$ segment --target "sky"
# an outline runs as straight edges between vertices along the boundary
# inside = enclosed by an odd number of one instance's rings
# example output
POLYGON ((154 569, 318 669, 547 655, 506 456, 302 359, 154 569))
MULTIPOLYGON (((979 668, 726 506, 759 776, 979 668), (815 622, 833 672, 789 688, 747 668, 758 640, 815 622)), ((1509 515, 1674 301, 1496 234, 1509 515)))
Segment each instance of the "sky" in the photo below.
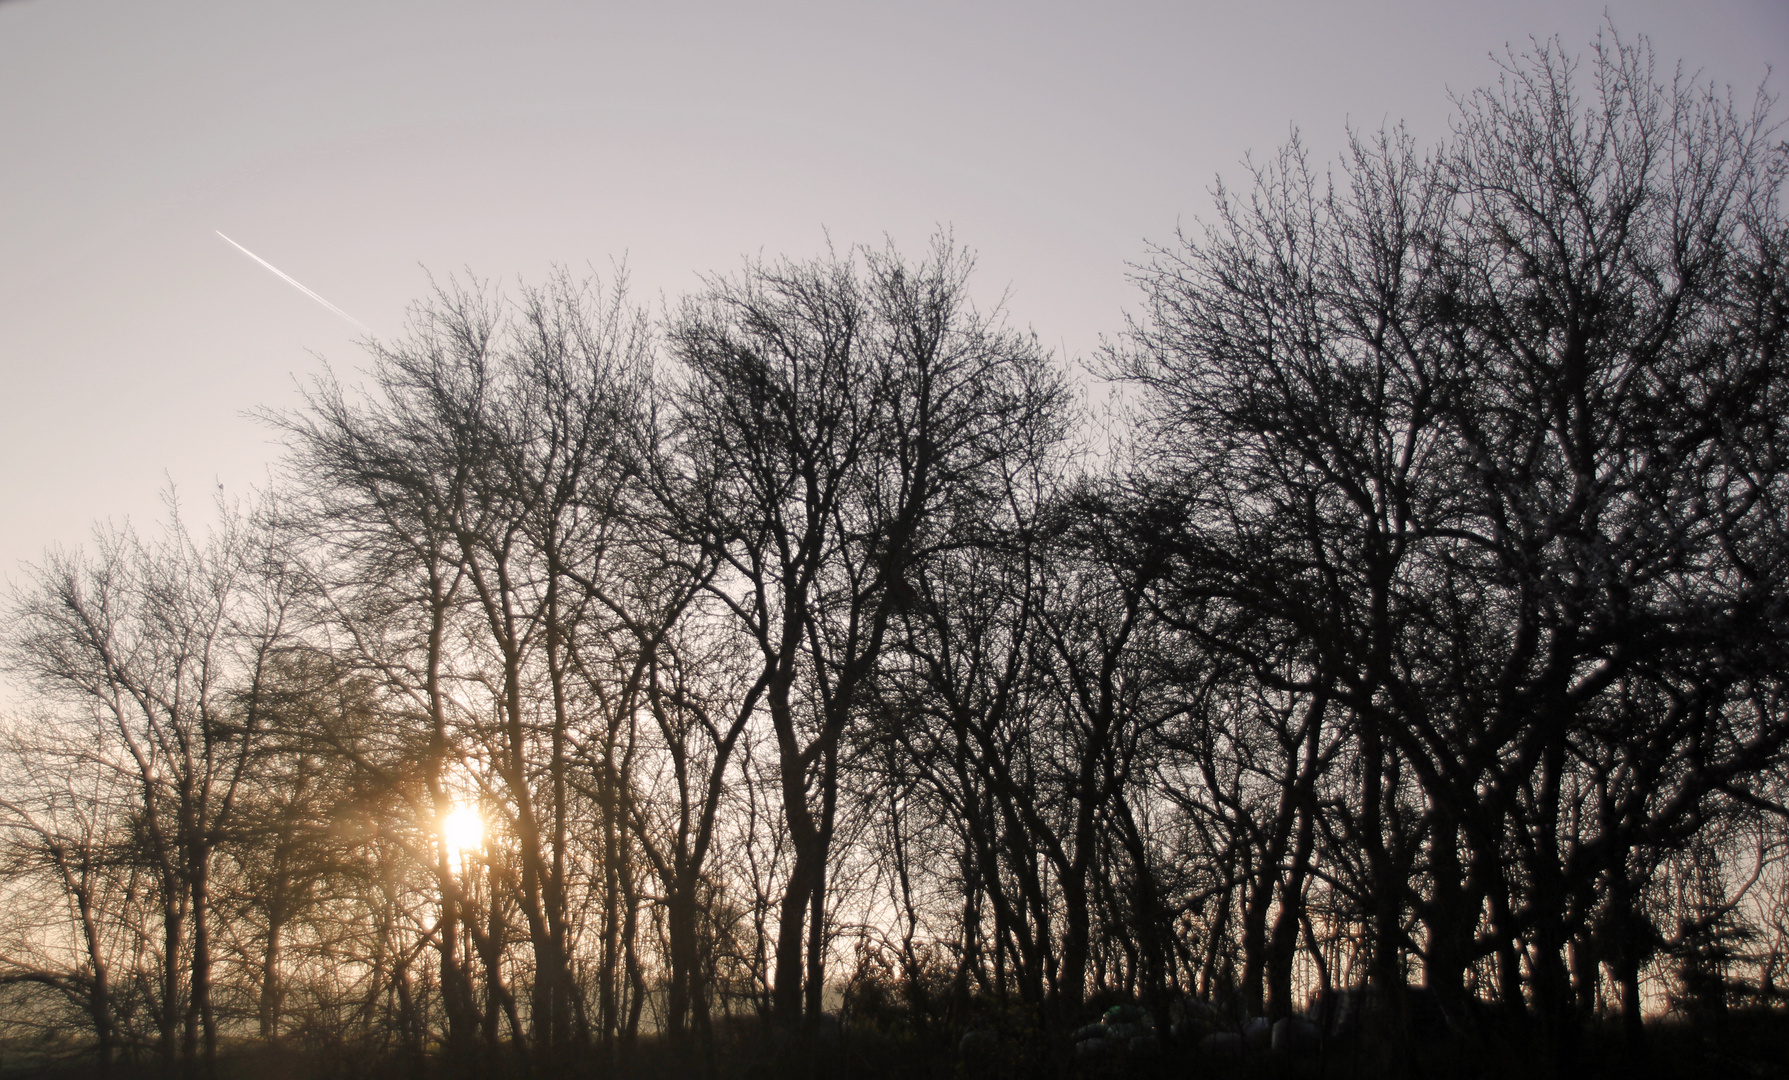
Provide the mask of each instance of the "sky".
POLYGON ((220 231, 364 324, 376 338, 394 338, 434 275, 466 274, 506 285, 541 281, 556 265, 608 279, 625 266, 633 300, 655 309, 754 256, 809 258, 833 246, 890 241, 915 256, 941 227, 979 255, 975 294, 1070 361, 1087 360, 1137 303, 1126 269, 1210 214, 1214 179, 1242 180, 1245 155, 1268 156, 1296 129, 1317 157, 1333 159, 1348 131, 1402 122, 1425 144, 1446 136, 1453 95, 1496 81, 1496 56, 1553 34, 1580 53, 1609 21, 1625 37, 1647 34, 1661 59, 1749 97, 1789 55, 1789 0, 1470 2, 890 3, 337 3, 0 0, 0 579, 19 583, 48 547, 81 545, 101 519, 155 530, 170 486, 199 523, 215 493, 245 498, 266 481, 281 449, 254 409, 296 407, 299 387, 329 365, 351 382, 364 359, 360 330, 219 238, 220 231))

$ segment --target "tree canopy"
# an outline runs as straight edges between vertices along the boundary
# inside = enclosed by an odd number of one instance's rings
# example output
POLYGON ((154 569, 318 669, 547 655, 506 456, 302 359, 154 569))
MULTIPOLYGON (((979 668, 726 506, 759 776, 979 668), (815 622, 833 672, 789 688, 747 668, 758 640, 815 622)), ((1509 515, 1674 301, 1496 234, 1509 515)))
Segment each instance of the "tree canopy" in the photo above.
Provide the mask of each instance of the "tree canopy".
POLYGON ((1133 269, 1142 305, 1097 361, 1133 402, 1110 453, 1090 453, 1067 362, 975 300, 972 256, 944 235, 916 260, 889 245, 743 265, 651 317, 614 284, 561 276, 512 296, 476 282, 450 283, 416 306, 404 337, 371 343, 362 385, 326 377, 268 420, 289 451, 280 481, 200 534, 176 511, 159 537, 104 530, 93 550, 48 555, 12 593, 0 654, 30 696, 0 746, 0 1035, 167 1075, 212 1075, 232 1047, 303 1045, 314 1064, 443 1073, 627 1070, 651 1053, 710 1074, 746 1043, 814 1066, 846 1029, 886 1047, 893 1072, 1004 1044, 1008 1068, 1063 1075, 1090 1061, 1223 1051, 1282 1021, 1391 1055, 1435 1034, 1564 1072, 1592 1066, 1587 1041, 1609 1025, 1637 1052, 1661 1015, 1705 1026, 1747 1009, 1780 1018, 1789 941, 1789 362, 1789 231, 1779 200, 1789 153, 1762 94, 1751 104, 1658 65, 1648 44, 1602 41, 1580 60, 1550 41, 1508 58, 1500 84, 1460 97, 1451 137, 1425 148, 1400 129, 1357 134, 1327 171, 1295 140, 1216 193, 1216 214, 1133 269))

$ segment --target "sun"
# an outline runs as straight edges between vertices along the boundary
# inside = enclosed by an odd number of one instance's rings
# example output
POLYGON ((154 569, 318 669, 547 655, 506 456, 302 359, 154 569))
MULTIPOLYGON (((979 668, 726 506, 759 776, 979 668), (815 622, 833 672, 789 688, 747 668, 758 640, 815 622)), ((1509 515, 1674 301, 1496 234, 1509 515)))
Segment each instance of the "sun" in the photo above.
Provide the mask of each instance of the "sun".
POLYGON ((441 821, 441 833, 443 842, 451 851, 460 852, 475 850, 481 847, 484 839, 485 825, 476 807, 461 804, 454 807, 441 821))

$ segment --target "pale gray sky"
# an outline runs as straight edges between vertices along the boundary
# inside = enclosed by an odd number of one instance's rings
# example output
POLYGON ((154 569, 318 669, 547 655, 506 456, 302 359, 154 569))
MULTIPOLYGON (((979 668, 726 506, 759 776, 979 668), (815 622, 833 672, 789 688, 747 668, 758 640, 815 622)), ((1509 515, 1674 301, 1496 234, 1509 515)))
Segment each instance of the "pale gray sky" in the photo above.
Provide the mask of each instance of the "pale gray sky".
POLYGON ((1242 155, 1271 153, 1297 124, 1314 150, 1332 156, 1349 122, 1366 129, 1403 119, 1426 142, 1446 132, 1448 96, 1494 81, 1493 51, 1555 33, 1582 51, 1609 14, 1624 35, 1649 34, 1659 53, 1747 96, 1789 51, 1787 0, 1326 3, 405 3, 5 0, 0 18, 0 576, 54 544, 84 542, 94 519, 127 517, 152 528, 167 477, 202 521, 216 485, 237 494, 260 481, 277 450, 245 411, 294 403, 293 383, 328 361, 349 373, 361 362, 353 328, 219 239, 219 229, 384 336, 397 333, 429 270, 538 281, 554 262, 607 271, 625 257, 638 300, 672 297, 750 253, 802 255, 887 234, 912 253, 940 223, 980 253, 982 295, 1011 291, 1010 313, 1056 349, 1085 356, 1133 302, 1124 267, 1207 211, 1214 175, 1237 176, 1242 155))

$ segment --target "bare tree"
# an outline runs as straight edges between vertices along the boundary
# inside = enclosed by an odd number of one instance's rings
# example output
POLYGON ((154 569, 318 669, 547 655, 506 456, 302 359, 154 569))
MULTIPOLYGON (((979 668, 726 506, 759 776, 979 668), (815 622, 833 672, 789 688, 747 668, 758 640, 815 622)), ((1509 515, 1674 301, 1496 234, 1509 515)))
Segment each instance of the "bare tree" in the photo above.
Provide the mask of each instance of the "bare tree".
POLYGON ((795 853, 780 908, 775 977, 776 1015, 785 1025, 820 1012, 823 983, 827 867, 838 810, 840 744, 867 704, 891 625, 928 556, 952 543, 953 526, 983 496, 1012 438, 1007 424, 1037 386, 1044 359, 1033 344, 975 311, 966 295, 970 260, 941 239, 924 262, 909 266, 891 250, 805 264, 752 265, 738 279, 716 279, 676 317, 670 339, 686 378, 678 408, 687 471, 706 500, 687 508, 689 530, 713 550, 722 567, 710 588, 754 647, 759 671, 746 695, 762 696, 776 738, 783 809, 795 853))
POLYGON ((106 751, 89 759, 129 792, 133 854, 148 869, 160 911, 160 984, 156 1006, 157 1054, 170 1072, 177 1060, 209 1072, 215 1062, 218 1028, 212 993, 216 900, 211 883, 216 855, 226 840, 263 721, 254 690, 283 635, 292 594, 271 566, 266 536, 233 513, 224 513, 207 544, 192 539, 176 512, 163 538, 145 542, 128 530, 101 531, 94 555, 54 553, 13 600, 7 660, 44 698, 88 728, 94 745, 106 751))
POLYGON ((128 975, 141 953, 127 896, 132 876, 127 860, 129 791, 115 789, 117 778, 110 770, 96 768, 93 736, 46 717, 39 718, 35 733, 8 730, 1 753, 8 787, 0 800, 0 833, 5 839, 0 868, 7 903, 0 947, 0 984, 45 987, 75 1009, 92 1031, 101 1074, 110 1074, 118 1050, 128 1042, 116 981, 121 963, 128 975))
POLYGON ((663 603, 637 532, 645 523, 633 492, 641 475, 646 329, 621 300, 560 277, 545 290, 526 292, 512 317, 493 295, 447 290, 416 311, 410 339, 374 349, 375 397, 358 402, 333 381, 320 384, 302 415, 277 419, 294 441, 297 470, 330 568, 322 581, 330 616, 360 651, 361 663, 408 701, 428 733, 426 781, 436 821, 449 813, 455 774, 483 788, 486 811, 496 811, 515 863, 491 864, 506 902, 514 902, 529 944, 533 982, 527 1017, 499 974, 503 951, 494 932, 467 919, 464 894, 444 844, 434 859, 442 891, 441 961, 452 1031, 480 1023, 454 940, 464 932, 483 964, 495 1011, 482 1017, 488 1039, 501 1013, 517 1055, 528 1058, 530 1040, 551 1057, 587 1043, 594 1023, 575 974, 577 889, 593 889, 601 898, 604 953, 595 1024, 612 1043, 626 1016, 615 996, 639 982, 630 929, 638 903, 629 868, 631 718, 642 705, 654 648, 682 605, 663 603), (595 799, 601 856, 590 868, 573 851, 580 791, 595 799))
POLYGON ((1502 86, 1463 99, 1454 143, 1423 159, 1401 134, 1356 142, 1339 189, 1319 183, 1295 145, 1258 174, 1245 200, 1222 195, 1217 226, 1162 253, 1142 277, 1151 306, 1120 366, 1145 389, 1159 461, 1186 503, 1180 600, 1206 642, 1245 659, 1263 632, 1303 666, 1297 683, 1342 710, 1361 787, 1342 834, 1362 850, 1375 982, 1399 987, 1403 952, 1422 952, 1429 986, 1457 1000, 1466 969, 1491 952, 1504 1001, 1531 1007, 1552 1047, 1569 1059, 1580 1015, 1567 960, 1607 886, 1630 896, 1630 842, 1700 820, 1711 797, 1754 799, 1745 777, 1771 775, 1789 732, 1750 687, 1770 669, 1779 632, 1782 547, 1781 415, 1763 411, 1784 395, 1780 320, 1782 220, 1776 202, 1782 159, 1761 101, 1749 115, 1709 90, 1657 80, 1648 47, 1602 43, 1582 70, 1550 43, 1510 60, 1502 86), (1652 803, 1626 777, 1658 793, 1665 746, 1691 747, 1696 761, 1652 803), (1403 912, 1415 909, 1426 927, 1423 941, 1405 936, 1403 912))

